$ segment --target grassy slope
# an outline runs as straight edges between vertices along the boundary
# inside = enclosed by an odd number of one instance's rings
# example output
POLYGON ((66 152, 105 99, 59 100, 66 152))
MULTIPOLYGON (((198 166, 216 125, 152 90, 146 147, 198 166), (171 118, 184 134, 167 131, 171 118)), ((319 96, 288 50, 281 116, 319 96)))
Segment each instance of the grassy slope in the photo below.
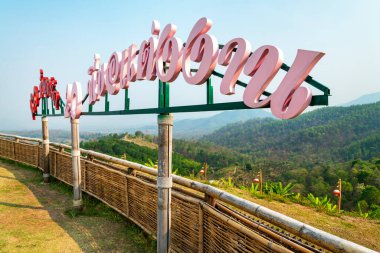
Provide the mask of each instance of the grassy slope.
POLYGON ((263 206, 300 221, 325 231, 340 237, 378 251, 380 251, 380 220, 371 220, 362 218, 343 215, 339 215, 333 216, 313 208, 304 206, 291 202, 280 202, 266 198, 259 198, 251 196, 248 192, 234 187, 227 188, 221 188, 235 195, 256 203, 263 206))
POLYGON ((148 141, 145 139, 141 137, 133 137, 135 138, 128 137, 127 135, 122 139, 128 142, 130 142, 140 146, 147 147, 151 149, 158 149, 158 145, 156 143, 148 141))
POLYGON ((0 252, 155 252, 155 242, 144 234, 142 230, 102 203, 85 195, 84 199, 86 208, 82 216, 75 216, 67 208, 71 206, 71 188, 59 182, 55 181, 48 185, 41 184, 41 173, 35 169, 25 166, 16 165, 11 162, 0 160, 0 252))

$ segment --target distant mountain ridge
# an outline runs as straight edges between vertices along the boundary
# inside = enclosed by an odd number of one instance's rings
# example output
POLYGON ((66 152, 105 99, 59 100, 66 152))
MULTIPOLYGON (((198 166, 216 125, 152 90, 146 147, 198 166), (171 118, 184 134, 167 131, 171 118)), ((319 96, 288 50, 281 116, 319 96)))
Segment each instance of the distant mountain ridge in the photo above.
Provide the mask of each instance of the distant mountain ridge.
MULTIPOLYGON (((273 118, 273 115, 270 113, 261 109, 248 109, 244 110, 225 111, 210 117, 194 119, 189 119, 179 120, 174 122, 173 133, 175 138, 186 138, 184 139, 200 137, 206 134, 212 133, 214 131, 221 128, 226 125, 233 123, 242 122, 252 119, 269 118, 273 118)), ((149 126, 137 128, 132 128, 126 130, 132 132, 139 130, 144 132, 148 134, 157 134, 157 126, 156 125, 152 126, 149 126)))
POLYGON ((360 97, 347 103, 340 105, 345 107, 348 106, 357 105, 373 103, 380 101, 380 92, 376 92, 376 93, 367 94, 360 97))
POLYGON ((272 114, 266 111, 258 109, 259 110, 247 110, 229 111, 225 111, 208 118, 192 119, 188 119, 182 120, 175 122, 175 126, 173 127, 173 131, 177 138, 186 137, 198 137, 212 132, 222 127, 231 123, 235 123, 242 122, 252 119, 263 118, 273 118, 272 114))
MULTIPOLYGON (((67 144, 71 143, 71 132, 66 130, 49 129, 49 135, 50 141, 54 142, 67 144)), ((41 130, 30 130, 28 131, 4 131, 4 133, 15 135, 23 136, 24 137, 37 138, 41 139, 42 138, 42 134, 41 130)), ((91 132, 81 131, 80 134, 80 139, 81 141, 86 140, 90 140, 98 138, 105 135, 104 133, 95 133, 91 132)))

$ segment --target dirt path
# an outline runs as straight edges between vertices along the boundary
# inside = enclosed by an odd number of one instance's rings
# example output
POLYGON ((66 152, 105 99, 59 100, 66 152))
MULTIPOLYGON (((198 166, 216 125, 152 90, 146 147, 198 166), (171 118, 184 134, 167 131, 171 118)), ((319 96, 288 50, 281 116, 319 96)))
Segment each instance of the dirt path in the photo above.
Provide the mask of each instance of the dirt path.
POLYGON ((154 242, 149 238, 137 227, 101 203, 87 198, 88 208, 83 216, 70 217, 67 213, 67 209, 71 206, 71 195, 69 189, 59 183, 53 183, 46 185, 41 183, 41 173, 35 169, 10 164, 6 162, 0 161, 0 252, 103 252, 154 252, 154 242))

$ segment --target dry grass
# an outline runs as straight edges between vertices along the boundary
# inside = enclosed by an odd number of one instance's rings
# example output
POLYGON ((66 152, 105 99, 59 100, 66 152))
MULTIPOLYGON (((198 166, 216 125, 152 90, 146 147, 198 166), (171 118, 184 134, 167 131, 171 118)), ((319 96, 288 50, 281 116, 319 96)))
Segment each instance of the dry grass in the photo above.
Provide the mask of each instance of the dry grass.
POLYGON ((148 141, 142 137, 137 137, 131 138, 127 135, 122 139, 125 141, 133 143, 137 145, 147 147, 153 149, 158 149, 158 145, 156 143, 148 141))
POLYGON ((145 234, 135 225, 125 219, 115 212, 98 201, 85 196, 85 204, 87 208, 82 215, 71 217, 68 208, 72 205, 70 188, 58 182, 47 185, 41 184, 42 174, 35 169, 23 166, 14 165, 1 161, 0 162, 0 252, 155 252, 155 242, 145 234))

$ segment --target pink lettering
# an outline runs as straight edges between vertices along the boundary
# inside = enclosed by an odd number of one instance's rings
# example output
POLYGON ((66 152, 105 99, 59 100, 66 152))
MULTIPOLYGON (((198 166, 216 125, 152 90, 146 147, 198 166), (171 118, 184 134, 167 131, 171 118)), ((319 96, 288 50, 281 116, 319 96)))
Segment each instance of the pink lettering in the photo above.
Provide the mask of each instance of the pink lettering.
POLYGON ((81 114, 82 108, 82 95, 81 86, 79 82, 75 82, 72 84, 68 84, 66 90, 66 103, 65 107, 64 116, 67 118, 71 117, 73 119, 79 119, 81 114))
POLYGON ((272 114, 281 119, 290 119, 296 117, 301 113, 309 106, 312 96, 311 88, 305 87, 300 87, 300 86, 312 69, 324 55, 324 53, 314 51, 302 50, 298 50, 296 57, 290 69, 287 73, 277 89, 271 96, 271 108, 272 114))
POLYGON ((111 56, 108 63, 108 67, 106 73, 106 88, 108 92, 112 95, 117 95, 120 89, 120 68, 121 54, 118 52, 114 52, 111 56))
POLYGON ((185 81, 190 84, 202 84, 208 79, 212 72, 215 68, 217 62, 218 52, 218 44, 217 40, 214 36, 206 34, 210 29, 212 25, 212 21, 206 18, 201 18, 194 26, 188 37, 183 53, 182 70, 185 81), (191 61, 199 62, 200 64, 196 73, 194 74, 191 73, 191 61))
POLYGON ((230 95, 235 93, 235 88, 236 82, 246 63, 248 59, 251 50, 251 46, 249 42, 242 38, 235 38, 228 42, 222 49, 219 54, 218 60, 218 64, 224 66, 229 65, 224 76, 221 83, 220 90, 221 94, 230 95), (237 49, 232 58, 233 49, 237 49))
POLYGON ((283 61, 283 56, 281 50, 273 46, 262 46, 255 51, 249 58, 245 66, 244 71, 245 74, 252 77, 249 82, 243 93, 243 98, 244 104, 252 108, 257 108, 262 107, 268 104, 270 100, 269 98, 259 102, 261 96, 265 90, 279 70, 283 61))
POLYGON ((171 82, 175 80, 178 76, 180 72, 181 68, 182 58, 182 40, 173 36, 176 32, 176 26, 170 24, 165 27, 160 36, 156 53, 156 66, 157 74, 160 80, 164 82, 171 82), (165 62, 171 64, 164 64, 165 62))

